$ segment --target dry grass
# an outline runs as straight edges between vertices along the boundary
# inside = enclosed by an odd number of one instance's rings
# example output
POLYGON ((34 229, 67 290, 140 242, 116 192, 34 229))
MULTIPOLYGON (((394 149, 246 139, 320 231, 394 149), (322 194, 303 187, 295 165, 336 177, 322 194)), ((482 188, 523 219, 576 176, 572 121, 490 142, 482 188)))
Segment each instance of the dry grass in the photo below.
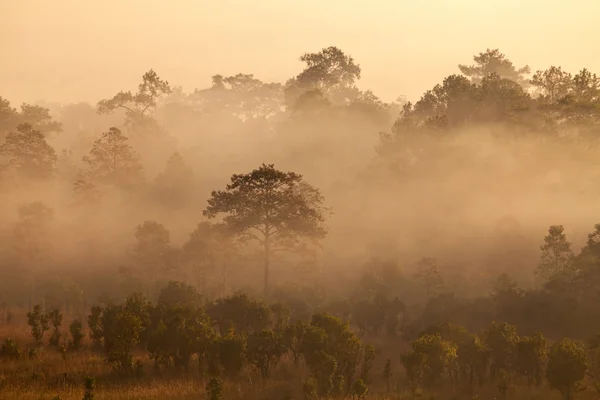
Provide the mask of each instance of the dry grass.
MULTIPOLYGON (((97 380, 96 399, 109 400, 150 399, 154 400, 187 399, 205 399, 206 379, 202 379, 197 363, 193 362, 189 372, 168 371, 162 372, 155 371, 147 355, 140 353, 136 355, 144 361, 144 373, 140 378, 124 377, 114 373, 105 362, 102 356, 86 349, 78 353, 68 353, 66 360, 56 348, 44 347, 33 361, 27 358, 27 349, 35 346, 27 326, 21 323, 0 325, 0 341, 9 336, 16 340, 25 354, 19 361, 0 361, 0 400, 50 400, 57 397, 63 400, 80 400, 84 396, 84 377, 91 376, 97 380)), ((225 382, 224 400, 280 400, 303 399, 302 382, 308 375, 303 368, 297 370, 284 360, 278 367, 268 382, 262 382, 254 371, 245 371, 236 382, 225 382)), ((376 345, 379 355, 372 371, 371 393, 365 400, 412 400, 416 397, 409 391, 406 379, 401 371, 399 357, 407 345, 399 341, 395 343, 374 338, 369 341, 376 345), (390 393, 385 392, 385 384, 381 376, 383 365, 388 358, 392 359, 395 372, 390 393)), ((459 391, 448 384, 431 392, 424 392, 420 398, 430 400, 466 400, 501 399, 497 388, 493 385, 477 388, 469 393, 459 391)), ((525 386, 517 386, 510 389, 507 399, 518 400, 560 400, 560 395, 546 387, 539 389, 531 389, 525 386)), ((596 399, 597 395, 592 389, 579 394, 578 399, 586 400, 596 399)))

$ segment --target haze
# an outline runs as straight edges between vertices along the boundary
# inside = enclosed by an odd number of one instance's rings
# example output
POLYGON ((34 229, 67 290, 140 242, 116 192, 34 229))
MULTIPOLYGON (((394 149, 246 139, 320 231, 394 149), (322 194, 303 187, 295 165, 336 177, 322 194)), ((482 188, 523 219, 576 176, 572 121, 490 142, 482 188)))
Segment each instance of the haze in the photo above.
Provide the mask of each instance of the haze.
POLYGON ((414 100, 456 68, 457 62, 466 62, 477 50, 500 47, 516 65, 528 64, 534 69, 544 69, 559 57, 563 68, 570 71, 585 66, 594 72, 600 70, 600 58, 595 50, 600 32, 600 3, 594 0, 573 0, 568 8, 562 0, 490 0, 370 1, 266 0, 260 1, 228 0, 222 1, 182 0, 174 2, 155 0, 136 1, 23 0, 0 2, 0 40, 2 51, 0 70, 0 87, 3 95, 15 104, 40 101, 67 103, 82 101, 93 103, 135 83, 142 71, 153 68, 175 85, 181 85, 187 90, 208 86, 210 76, 218 73, 227 76, 241 72, 250 73, 265 81, 284 81, 302 67, 296 58, 305 51, 336 45, 358 60, 363 68, 359 88, 371 89, 384 100, 391 101, 402 95, 414 100))

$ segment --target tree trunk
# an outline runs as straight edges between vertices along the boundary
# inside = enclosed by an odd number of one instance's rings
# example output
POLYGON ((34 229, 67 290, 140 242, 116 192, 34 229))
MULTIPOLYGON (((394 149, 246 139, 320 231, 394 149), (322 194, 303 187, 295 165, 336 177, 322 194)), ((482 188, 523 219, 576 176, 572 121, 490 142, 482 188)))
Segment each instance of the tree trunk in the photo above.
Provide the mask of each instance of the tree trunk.
POLYGON ((268 297, 269 293, 269 278, 270 256, 270 240, 269 236, 266 236, 264 242, 264 293, 265 297, 268 297))

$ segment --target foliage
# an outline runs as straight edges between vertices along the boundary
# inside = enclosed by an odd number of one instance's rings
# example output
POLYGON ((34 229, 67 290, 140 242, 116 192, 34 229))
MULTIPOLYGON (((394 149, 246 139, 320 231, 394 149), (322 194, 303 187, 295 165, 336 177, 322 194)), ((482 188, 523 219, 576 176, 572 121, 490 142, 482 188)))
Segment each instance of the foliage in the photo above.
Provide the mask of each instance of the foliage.
POLYGON ((507 57, 497 49, 488 49, 484 52, 481 52, 477 55, 473 57, 475 64, 470 66, 464 65, 459 65, 459 68, 464 75, 471 78, 472 82, 477 83, 489 75, 493 73, 497 74, 502 78, 510 79, 522 85, 527 85, 526 75, 530 73, 530 68, 526 66, 517 69, 507 57))
POLYGON ((214 218, 219 214, 225 214, 223 222, 244 239, 255 240, 264 247, 265 273, 265 291, 268 292, 269 278, 269 264, 272 253, 281 250, 299 249, 302 238, 320 239, 326 234, 322 204, 323 198, 319 191, 303 181, 302 176, 295 173, 276 170, 273 164, 264 164, 247 174, 233 174, 230 182, 223 191, 213 191, 203 214, 210 218, 214 218))
POLYGON ((148 277, 145 283, 150 296, 159 277, 163 276, 173 267, 175 253, 171 246, 170 233, 164 226, 156 221, 148 220, 139 225, 135 229, 134 234, 136 241, 133 250, 133 262, 136 269, 148 277))
POLYGON ((232 328, 235 332, 244 333, 259 332, 269 327, 271 323, 271 316, 269 308, 262 302, 250 298, 245 294, 236 294, 228 297, 219 299, 207 307, 207 312, 217 325, 221 334, 226 335, 232 328))
POLYGON ((411 344, 413 352, 402 357, 402 361, 406 369, 411 383, 416 387, 432 387, 441 377, 444 372, 452 373, 455 361, 457 357, 457 345, 444 339, 438 334, 434 335, 423 335, 411 344))
POLYGON ((247 348, 248 360, 261 374, 264 379, 268 378, 273 368, 276 366, 285 350, 280 335, 272 330, 264 330, 259 332, 255 332, 249 335, 247 341, 247 348))
POLYGON ((41 305, 35 305, 32 311, 27 313, 28 323, 30 327, 32 335, 36 342, 41 343, 43 339, 45 332, 49 330, 49 325, 50 319, 49 315, 43 313, 41 305))
POLYGON ((435 259, 429 258, 423 258, 418 262, 415 277, 422 282, 425 287, 426 301, 438 294, 444 283, 444 281, 439 270, 435 259))
POLYGON ((539 387, 542 383, 544 366, 546 361, 547 345, 545 337, 541 333, 537 333, 532 337, 525 337, 519 338, 516 348, 516 361, 518 372, 527 378, 529 385, 535 384, 539 387))
POLYGON ((353 383, 352 388, 352 394, 353 398, 358 399, 363 399, 367 393, 368 392, 368 388, 364 381, 362 379, 358 379, 353 383))
POLYGON ((11 360, 18 360, 21 356, 21 351, 18 346, 17 342, 13 339, 7 338, 2 342, 2 346, 0 348, 0 357, 11 360))
POLYGON ((53 346, 58 348, 60 343, 61 334, 60 329, 62 323, 63 315, 58 309, 54 309, 48 314, 48 318, 53 327, 53 331, 50 338, 49 343, 53 346))
POLYGON ((128 188, 139 186, 143 180, 143 168, 136 153, 128 143, 128 139, 117 127, 111 127, 108 132, 103 132, 100 138, 95 141, 92 148, 87 156, 83 157, 83 162, 87 165, 86 180, 94 184, 99 184, 113 186, 121 188, 128 188))
POLYGON ((559 276, 563 273, 567 273, 571 269, 574 255, 571 249, 571 243, 567 241, 562 224, 549 227, 548 234, 544 239, 545 244, 541 246, 542 253, 541 262, 536 272, 544 278, 549 280, 559 276))
POLYGON ((117 93, 113 98, 102 100, 97 104, 97 109, 99 113, 109 113, 120 108, 125 110, 129 121, 136 122, 142 121, 150 115, 156 108, 158 99, 162 96, 171 92, 171 88, 168 82, 161 79, 154 70, 151 69, 143 75, 142 80, 138 87, 138 91, 134 94, 129 91, 117 93))
POLYGON ((491 363, 490 366, 490 375, 492 379, 498 377, 501 371, 508 372, 514 372, 516 360, 516 348, 518 337, 516 331, 516 327, 507 323, 500 323, 494 322, 484 331, 483 338, 485 344, 490 350, 491 363))
POLYGON ((52 177, 57 159, 55 151, 46 141, 43 134, 39 131, 34 129, 31 124, 21 124, 16 127, 16 132, 12 132, 7 135, 4 143, 0 145, 0 156, 6 159, 5 165, 0 165, 0 170, 7 167, 14 169, 26 178, 42 179, 52 177))
POLYGON ((571 400, 580 388, 581 381, 584 379, 587 368, 587 359, 585 350, 581 345, 574 341, 568 339, 564 339, 551 346, 548 356, 548 364, 546 373, 546 377, 551 387, 559 391, 565 400, 571 400))
POLYGON ((76 351, 80 351, 82 341, 84 336, 82 329, 82 323, 79 319, 74 319, 69 326, 69 331, 71 336, 71 340, 69 342, 69 346, 72 350, 76 351))

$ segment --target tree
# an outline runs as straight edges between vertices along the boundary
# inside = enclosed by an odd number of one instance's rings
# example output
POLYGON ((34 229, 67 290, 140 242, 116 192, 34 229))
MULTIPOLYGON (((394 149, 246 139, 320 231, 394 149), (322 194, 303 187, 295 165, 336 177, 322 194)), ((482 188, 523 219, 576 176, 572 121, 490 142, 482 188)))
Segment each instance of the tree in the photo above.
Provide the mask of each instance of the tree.
POLYGON ((36 342, 41 343, 43 339, 45 332, 49 330, 50 316, 44 313, 40 305, 35 305, 33 310, 27 313, 28 323, 31 329, 31 333, 36 342))
POLYGON ((225 214, 223 222, 244 239, 255 240, 264 247, 264 284, 265 294, 269 289, 269 270, 272 253, 281 250, 299 250, 303 239, 307 238, 317 240, 322 238, 326 235, 324 211, 322 206, 323 198, 318 190, 303 181, 303 177, 293 172, 283 172, 275 169, 273 164, 263 165, 247 174, 234 174, 225 190, 213 191, 203 214, 210 218, 214 218, 219 214, 225 214))
POLYGON ((361 67, 355 63, 353 58, 347 55, 341 50, 334 46, 330 46, 316 53, 305 53, 299 59, 306 64, 305 69, 295 78, 302 87, 311 88, 325 88, 337 85, 350 86, 354 84, 356 80, 360 79, 361 67))
POLYGON ((572 268, 574 255, 571 249, 571 243, 567 241, 566 235, 564 233, 564 227, 561 225, 554 225, 549 227, 548 234, 544 239, 544 243, 540 248, 542 252, 540 263, 535 273, 544 279, 549 280, 558 277, 564 273, 568 273, 572 268))
POLYGON ((493 322, 483 333, 483 340, 485 344, 490 350, 491 361, 490 370, 491 379, 497 378, 503 371, 508 373, 515 369, 516 357, 516 347, 518 339, 516 327, 507 323, 499 323, 493 322))
POLYGON ((124 305, 109 304, 103 311, 101 320, 105 352, 107 356, 107 361, 115 368, 123 372, 131 371, 133 364, 133 348, 140 342, 140 338, 143 328, 143 322, 140 317, 130 310, 124 305))
POLYGON ((247 353, 248 361, 260 372, 263 379, 267 379, 269 377, 272 370, 279 361, 285 350, 280 336, 272 330, 261 330, 263 331, 253 333, 248 336, 247 345, 247 353))
POLYGON ((63 315, 58 309, 54 309, 48 314, 48 318, 51 323, 53 327, 53 331, 50 338, 49 343, 52 346, 58 348, 60 343, 61 334, 60 329, 62 323, 63 315))
POLYGON ((439 270, 435 259, 426 257, 420 260, 417 264, 417 270, 415 274, 415 277, 422 282, 425 288, 426 300, 428 300, 432 297, 438 294, 440 289, 443 285, 444 281, 439 270))
POLYGON ((53 133, 57 133, 62 131, 62 123, 53 120, 51 115, 49 109, 37 105, 25 104, 22 104, 19 116, 19 120, 23 123, 31 125, 36 130, 40 132, 45 136, 48 136, 53 133))
POLYGON ((249 121, 272 117, 282 111, 283 95, 283 86, 279 83, 265 83, 250 74, 239 73, 232 76, 225 77, 221 75, 212 76, 212 86, 207 89, 197 90, 188 97, 195 108, 199 108, 203 112, 212 114, 216 113, 222 117, 224 113, 244 121, 249 121))
POLYGON ((143 169, 136 154, 131 146, 127 143, 128 138, 122 134, 118 128, 113 127, 107 132, 102 133, 101 138, 95 141, 89 155, 84 157, 83 160, 88 166, 88 176, 92 181, 108 185, 113 185, 119 187, 126 188, 138 185, 143 179, 143 169))
POLYGON ((205 289, 210 276, 213 272, 217 271, 221 274, 220 284, 222 293, 226 291, 228 278, 228 266, 235 254, 236 247, 233 241, 233 236, 228 226, 221 224, 212 224, 206 221, 198 224, 195 230, 191 233, 190 237, 183 247, 182 260, 184 264, 189 266, 192 270, 192 275, 199 280, 200 289, 205 289))
POLYGON ((0 140, 2 140, 7 133, 16 129, 19 125, 24 124, 31 125, 33 129, 39 132, 44 136, 48 136, 53 133, 57 133, 62 131, 62 124, 53 120, 48 109, 37 105, 32 105, 25 103, 21 104, 20 111, 10 106, 10 102, 0 96, 0 140))
POLYGON ((154 190, 159 201, 166 206, 175 209, 181 209, 191 203, 196 184, 196 177, 193 171, 185 162, 179 153, 173 153, 167 162, 164 172, 158 175, 155 180, 154 186, 154 190))
POLYGON ((157 282, 158 277, 164 274, 172 266, 174 251, 171 245, 169 231, 161 224, 155 221, 147 220, 135 228, 134 235, 136 239, 136 243, 133 249, 133 261, 138 272, 143 276, 149 277, 147 285, 148 293, 149 298, 157 282))
POLYGON ((13 168, 25 177, 41 179, 50 177, 53 173, 57 157, 53 148, 48 144, 40 131, 36 130, 29 124, 21 124, 17 126, 17 131, 8 134, 4 142, 0 147, 0 156, 6 157, 6 164, 0 166, 0 168, 7 167, 13 168))
POLYGON ((75 319, 69 324, 69 330, 71 337, 69 344, 69 348, 75 351, 80 351, 81 343, 83 339, 84 335, 82 331, 83 327, 81 320, 75 319))
POLYGON ((541 333, 537 333, 531 337, 525 337, 519 338, 516 347, 516 360, 518 372, 522 375, 526 377, 530 386, 535 383, 538 387, 542 384, 543 372, 543 368, 546 360, 547 350, 547 345, 545 337, 541 333))
POLYGON ((147 347, 151 356, 155 361, 155 365, 168 365, 173 363, 175 367, 187 370, 192 356, 195 352, 201 360, 214 338, 214 333, 209 320, 203 309, 191 303, 179 304, 160 302, 152 312, 150 333, 147 347))
POLYGON ((442 121, 450 127, 452 127, 463 124, 468 119, 473 110, 476 99, 476 93, 475 86, 471 84, 467 78, 459 75, 450 75, 443 80, 442 84, 438 84, 431 90, 425 92, 421 98, 414 106, 414 115, 421 119, 422 123, 431 127, 438 121, 442 121))
POLYGON ((472 58, 475 64, 470 66, 459 64, 460 71, 466 76, 470 78, 473 83, 478 83, 491 73, 497 73, 499 77, 509 79, 516 82, 527 88, 527 83, 526 75, 530 74, 530 69, 527 65, 517 69, 511 61, 502 53, 497 49, 488 49, 484 52, 481 52, 472 58))
MULTIPOLYGON (((533 76, 530 82, 532 86, 538 88, 541 92, 544 99, 551 103, 554 103, 568 95, 571 88, 572 80, 571 74, 562 70, 561 67, 552 66, 544 71, 538 70, 533 76)), ((580 84, 582 80, 578 78, 580 84)))
POLYGON ((549 359, 546 374, 550 386, 560 392, 565 400, 572 400, 575 394, 580 388, 581 381, 584 379, 587 369, 587 358, 585 350, 581 345, 576 342, 569 339, 564 339, 551 346, 549 353, 549 359))
POLYGON ((126 110, 126 114, 129 122, 141 122, 149 116, 155 109, 160 96, 171 92, 171 88, 168 82, 163 80, 152 69, 143 75, 142 80, 138 87, 138 91, 134 94, 130 91, 125 92, 121 91, 110 99, 101 100, 97 105, 97 110, 99 114, 109 113, 120 108, 126 110))
POLYGON ((360 79, 361 70, 359 65, 355 63, 353 58, 347 55, 341 50, 334 46, 330 46, 316 53, 305 53, 299 59, 306 64, 305 69, 293 79, 287 82, 285 92, 287 107, 294 107, 301 94, 312 91, 317 90, 324 94, 328 94, 337 103, 344 103, 356 97, 359 92, 354 86, 355 81, 360 79))
POLYGON ((457 345, 442 338, 438 333, 434 335, 423 335, 411 344, 413 352, 402 356, 402 360, 412 384, 416 387, 426 386, 430 387, 436 383, 442 376, 445 371, 450 372, 453 364, 457 357, 457 345))
POLYGON ((0 139, 4 138, 4 135, 14 129, 19 123, 19 115, 16 109, 10 105, 10 101, 0 96, 0 139))

